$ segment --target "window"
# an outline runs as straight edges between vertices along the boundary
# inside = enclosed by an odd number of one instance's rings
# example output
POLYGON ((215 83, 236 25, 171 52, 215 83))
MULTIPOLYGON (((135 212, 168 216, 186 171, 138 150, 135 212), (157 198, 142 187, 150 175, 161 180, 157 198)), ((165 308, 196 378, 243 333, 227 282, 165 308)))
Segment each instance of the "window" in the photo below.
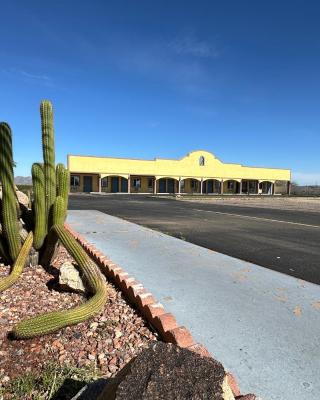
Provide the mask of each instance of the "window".
POLYGON ((71 186, 80 186, 80 176, 75 175, 71 175, 70 179, 71 181, 71 186))
POLYGON ((101 186, 104 187, 108 187, 108 177, 104 177, 106 178, 102 178, 101 181, 101 186))
POLYGON ((133 186, 135 189, 139 189, 141 186, 141 179, 139 178, 134 178, 133 181, 133 186))
POLYGON ((199 166, 205 166, 205 160, 204 156, 200 156, 199 159, 199 166))
POLYGON ((148 178, 148 188, 151 189, 153 188, 153 178, 148 178))

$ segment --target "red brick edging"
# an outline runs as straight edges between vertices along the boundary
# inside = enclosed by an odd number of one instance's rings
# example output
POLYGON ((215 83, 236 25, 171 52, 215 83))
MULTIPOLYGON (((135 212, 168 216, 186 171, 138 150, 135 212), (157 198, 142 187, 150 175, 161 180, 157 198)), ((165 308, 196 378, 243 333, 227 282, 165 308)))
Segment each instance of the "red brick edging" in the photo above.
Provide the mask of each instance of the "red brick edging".
MULTIPOLYGON (((142 284, 138 282, 120 267, 114 263, 107 257, 86 240, 86 238, 71 228, 69 224, 65 223, 65 227, 75 238, 78 242, 90 256, 98 265, 105 276, 117 286, 131 303, 135 305, 142 315, 148 322, 160 335, 163 341, 168 343, 172 343, 181 347, 186 348, 199 354, 206 357, 212 357, 206 348, 201 344, 195 342, 191 334, 187 328, 183 326, 179 326, 173 314, 166 312, 162 304, 156 301, 152 294, 145 289, 142 284)), ((241 395, 239 387, 233 374, 227 373, 228 384, 232 390, 233 394, 237 400, 255 400, 256 396, 251 394, 241 395)))

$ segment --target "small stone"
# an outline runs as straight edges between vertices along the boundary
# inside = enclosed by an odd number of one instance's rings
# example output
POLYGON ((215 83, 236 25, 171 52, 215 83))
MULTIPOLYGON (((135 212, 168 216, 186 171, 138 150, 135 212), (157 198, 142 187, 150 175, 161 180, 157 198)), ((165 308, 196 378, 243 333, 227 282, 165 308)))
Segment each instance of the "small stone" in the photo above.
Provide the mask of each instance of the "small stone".
POLYGON ((74 265, 70 262, 66 262, 60 267, 59 282, 60 288, 64 290, 71 291, 79 293, 85 293, 86 291, 81 278, 79 272, 74 265))
POLYGON ((118 367, 114 365, 109 365, 108 368, 109 372, 114 373, 118 370, 118 367))
POLYGON ((115 338, 119 338, 123 336, 123 333, 119 330, 115 330, 115 338))
POLYGON ((88 355, 88 359, 92 361, 95 360, 96 357, 94 356, 96 355, 90 354, 88 355))

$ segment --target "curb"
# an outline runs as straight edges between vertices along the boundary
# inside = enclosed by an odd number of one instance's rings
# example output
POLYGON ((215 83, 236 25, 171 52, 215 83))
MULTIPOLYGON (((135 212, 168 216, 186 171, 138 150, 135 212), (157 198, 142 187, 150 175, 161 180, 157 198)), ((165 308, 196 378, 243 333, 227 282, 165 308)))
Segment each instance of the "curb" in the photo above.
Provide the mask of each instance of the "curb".
MULTIPOLYGON (((144 288, 142 284, 138 282, 125 271, 87 241, 86 238, 71 228, 69 224, 65 222, 64 226, 74 237, 87 253, 97 264, 100 268, 102 272, 123 294, 139 311, 144 318, 155 330, 161 337, 164 342, 174 344, 180 347, 186 348, 204 357, 212 357, 208 350, 201 344, 195 342, 191 334, 187 328, 178 324, 173 314, 167 312, 161 303, 157 302, 153 295, 144 288)), ((228 383, 236 400, 258 400, 256 396, 252 394, 241 395, 237 381, 233 374, 228 372, 227 377, 228 383)))

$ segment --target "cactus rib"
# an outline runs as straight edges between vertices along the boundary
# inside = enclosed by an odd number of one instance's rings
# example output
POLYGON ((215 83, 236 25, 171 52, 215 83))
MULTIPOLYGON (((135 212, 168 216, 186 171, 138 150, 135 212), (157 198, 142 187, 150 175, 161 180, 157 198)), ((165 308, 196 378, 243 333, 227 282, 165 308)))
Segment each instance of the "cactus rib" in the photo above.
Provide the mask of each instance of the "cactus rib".
POLYGON ((52 224, 52 207, 54 203, 56 195, 56 184, 55 161, 54 129, 53 126, 53 112, 52 105, 50 101, 45 100, 41 102, 40 109, 41 118, 42 138, 43 153, 44 165, 45 187, 46 205, 46 212, 48 224, 47 231, 49 231, 52 224))
POLYGON ((35 222, 34 233, 34 246, 37 251, 42 247, 46 234, 46 219, 45 196, 45 179, 44 175, 43 166, 39 163, 34 163, 32 166, 32 179, 34 190, 34 200, 33 205, 35 222))
POLYGON ((16 205, 16 195, 14 183, 12 147, 12 137, 11 130, 8 124, 4 123, 0 123, 0 180, 2 183, 2 188, 3 192, 2 197, 2 215, 3 233, 7 241, 10 258, 14 262, 18 256, 21 246, 18 223, 18 217, 16 205))
POLYGON ((56 311, 41 315, 21 322, 16 326, 12 332, 13 337, 20 339, 30 338, 36 336, 50 333, 69 325, 73 325, 84 321, 98 313, 105 304, 107 297, 107 290, 105 282, 101 272, 69 232, 65 229, 63 225, 55 225, 50 229, 55 232, 59 239, 76 261, 85 279, 87 284, 94 293, 93 297, 83 304, 73 309, 62 311, 56 311))
POLYGON ((0 292, 4 291, 15 283, 21 274, 22 272, 28 256, 33 242, 33 233, 29 232, 27 237, 23 245, 15 262, 11 272, 10 275, 4 278, 0 281, 0 292))

